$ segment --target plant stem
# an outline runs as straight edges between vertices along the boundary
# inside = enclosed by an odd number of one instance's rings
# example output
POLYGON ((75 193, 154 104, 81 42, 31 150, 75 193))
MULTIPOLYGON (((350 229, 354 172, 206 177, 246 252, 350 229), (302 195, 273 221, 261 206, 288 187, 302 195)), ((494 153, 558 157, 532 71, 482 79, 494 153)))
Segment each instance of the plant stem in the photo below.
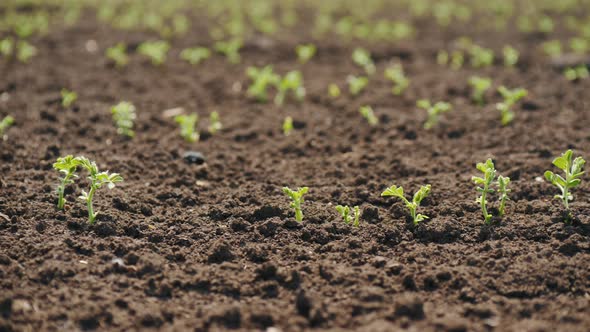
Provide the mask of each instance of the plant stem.
POLYGON ((87 201, 87 205, 89 216, 89 223, 92 224, 94 223, 96 216, 94 213, 92 202, 92 200, 96 190, 96 188, 93 183, 93 185, 91 187, 89 194, 88 192, 87 201))
POLYGON ((297 222, 302 222, 303 218, 303 214, 301 208, 299 207, 295 207, 295 218, 297 222))
POLYGON ((491 220, 491 215, 488 214, 486 204, 486 198, 488 190, 488 185, 486 184, 483 189, 481 198, 481 202, 480 202, 482 210, 484 217, 486 223, 489 223, 490 218, 491 220))

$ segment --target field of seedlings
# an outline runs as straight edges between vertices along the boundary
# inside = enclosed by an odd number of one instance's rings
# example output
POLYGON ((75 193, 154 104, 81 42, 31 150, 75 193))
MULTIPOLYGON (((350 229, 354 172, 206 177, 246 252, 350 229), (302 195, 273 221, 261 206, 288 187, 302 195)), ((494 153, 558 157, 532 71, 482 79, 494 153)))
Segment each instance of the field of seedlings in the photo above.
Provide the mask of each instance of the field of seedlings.
POLYGON ((1 0, 0 5, 0 331, 219 331, 232 330, 278 332, 297 331, 588 331, 590 327, 590 177, 584 173, 586 158, 590 158, 590 0, 569 0, 1 0))

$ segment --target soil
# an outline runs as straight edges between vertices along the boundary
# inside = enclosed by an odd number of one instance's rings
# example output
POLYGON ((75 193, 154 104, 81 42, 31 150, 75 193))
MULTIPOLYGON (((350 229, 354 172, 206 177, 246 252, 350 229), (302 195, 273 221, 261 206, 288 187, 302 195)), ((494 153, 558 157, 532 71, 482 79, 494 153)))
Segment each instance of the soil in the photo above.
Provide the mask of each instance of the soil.
POLYGON ((390 84, 378 73, 363 94, 355 98, 346 93, 345 76, 363 72, 349 60, 354 45, 333 38, 317 42, 319 52, 309 64, 299 65, 293 50, 296 44, 309 41, 309 32, 270 39, 259 36, 246 41, 240 65, 231 65, 218 55, 195 67, 177 59, 183 47, 213 44, 206 34, 194 33, 175 40, 165 66, 153 67, 132 50, 134 46, 155 36, 145 32, 121 32, 100 24, 89 14, 74 27, 56 27, 47 35, 33 40, 40 53, 28 65, 0 60, 0 116, 11 114, 17 119, 0 148, 0 331, 139 330, 238 330, 479 331, 587 331, 590 324, 590 187, 587 179, 576 191, 572 208, 578 220, 570 226, 562 222, 555 188, 540 179, 554 157, 568 148, 590 158, 589 80, 571 83, 537 51, 543 36, 496 32, 492 34, 458 25, 444 32, 422 21, 415 42, 369 45, 380 74, 394 57, 401 60, 412 84, 403 97, 392 96, 390 84), (51 167, 56 158, 67 154, 84 155, 98 162, 99 168, 121 173, 126 180, 111 191, 102 188, 96 196, 97 224, 87 225, 85 205, 75 199, 86 186, 84 174, 68 192, 68 211, 55 210, 58 175, 51 167), (304 103, 288 102, 282 109, 247 99, 246 66, 273 64, 276 73, 301 68, 308 94, 304 103), (516 68, 463 69, 456 71, 436 64, 436 51, 464 34, 497 51, 506 43, 522 51, 522 60, 516 68), (514 181, 505 219, 485 227, 470 178, 476 174, 475 163, 493 157, 498 171, 514 181), (503 128, 493 104, 501 98, 491 92, 483 109, 471 103, 467 78, 474 74, 493 77, 496 86, 525 87, 530 95, 518 106, 514 124, 503 128), (197 112, 204 120, 212 110, 219 112, 225 129, 194 144, 182 142, 175 122, 162 116, 164 110, 177 107, 197 112), (412 192, 429 182, 433 191, 420 208, 430 219, 416 227, 408 223, 403 205, 394 199, 379 197, 382 190, 395 183, 412 192), (118 137, 108 109, 120 100, 132 101, 138 109, 137 135, 132 141, 118 137), (455 110, 442 116, 440 125, 429 132, 422 129, 425 113, 414 106, 419 98, 451 101, 455 110), (297 224, 281 187, 309 186, 302 224, 297 224), (118 71, 103 57, 104 50, 122 40, 132 46, 130 65, 118 71), (363 211, 359 229, 343 223, 333 207, 338 204, 359 205, 363 211), (373 129, 358 115, 358 107, 372 104, 381 123, 373 129), (68 110, 59 104, 62 86, 78 92, 79 100, 68 110), (187 164, 182 155, 191 149, 203 153, 206 163, 187 164), (286 115, 294 117, 296 130, 287 138, 280 127, 286 115), (325 92, 329 83, 339 83, 344 95, 332 101, 325 92), (87 40, 96 40, 98 52, 86 51, 87 40))

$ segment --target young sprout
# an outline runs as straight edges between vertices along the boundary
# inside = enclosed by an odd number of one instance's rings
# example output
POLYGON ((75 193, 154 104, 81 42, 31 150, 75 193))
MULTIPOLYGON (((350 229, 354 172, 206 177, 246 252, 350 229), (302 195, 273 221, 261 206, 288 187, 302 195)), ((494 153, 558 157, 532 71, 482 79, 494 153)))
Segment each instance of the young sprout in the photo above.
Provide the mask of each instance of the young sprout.
POLYGON ((485 102, 485 92, 490 88, 492 84, 492 80, 489 78, 483 78, 476 76, 472 76, 469 80, 469 84, 473 87, 472 96, 472 100, 479 105, 483 105, 485 102))
POLYGON ((220 120, 219 114, 217 111, 213 111, 210 115, 209 120, 209 125, 208 129, 209 133, 214 134, 219 131, 223 128, 222 124, 220 120))
POLYGON ((451 56, 451 69, 456 70, 457 70, 461 69, 464 63, 464 54, 460 51, 454 51, 451 56))
POLYGON ((432 105, 430 101, 425 99, 422 99, 417 102, 418 107, 427 111, 428 116, 427 120, 424 124, 424 129, 431 129, 439 122, 439 118, 440 114, 453 110, 451 104, 444 102, 438 102, 432 105))
POLYGON ((60 172, 64 175, 59 184, 57 188, 58 198, 57 208, 60 210, 63 210, 65 206, 65 201, 64 196, 66 185, 74 183, 73 179, 77 177, 76 172, 79 165, 79 160, 71 155, 66 156, 58 158, 56 162, 52 165, 54 169, 60 172))
POLYGON ((428 216, 421 214, 417 214, 417 209, 424 198, 426 198, 429 194, 431 189, 431 185, 427 185, 423 186, 414 194, 412 201, 409 201, 404 195, 404 191, 402 186, 398 187, 395 185, 393 185, 381 193, 381 197, 389 197, 391 196, 396 197, 403 201, 409 211, 413 221, 414 225, 416 225, 420 222, 428 218, 428 216))
POLYGON ((363 76, 359 77, 352 75, 347 76, 347 81, 349 85, 349 92, 354 96, 358 95, 368 84, 369 82, 368 78, 363 76))
POLYGON ((516 65, 519 59, 520 55, 518 51, 514 48, 508 45, 507 45, 503 47, 504 66, 508 67, 512 67, 516 65))
POLYGON ((346 224, 351 224, 352 222, 352 226, 357 227, 359 226, 360 214, 360 210, 358 206, 356 206, 352 209, 353 215, 351 215, 351 207, 347 206, 338 205, 335 207, 338 212, 343 218, 343 219, 346 224))
POLYGON ((198 115, 195 113, 188 115, 181 114, 183 115, 178 115, 174 118, 175 122, 179 124, 181 129, 180 134, 187 142, 192 143, 197 142, 200 137, 199 133, 196 130, 196 126, 198 119, 198 115))
POLYGON ((133 130, 134 125, 134 121, 136 118, 136 108, 132 103, 123 101, 112 107, 111 110, 112 116, 116 126, 118 134, 126 136, 131 138, 135 136, 135 132, 133 130))
POLYGON ((308 192, 309 188, 305 187, 299 188, 296 192, 287 187, 283 187, 283 192, 292 199, 292 201, 289 206, 295 210, 295 218, 297 222, 302 222, 303 218, 303 214, 301 209, 301 205, 304 201, 304 195, 308 192))
POLYGON ((476 68, 487 67, 492 65, 494 58, 494 54, 492 50, 478 46, 479 45, 472 45, 469 50, 471 57, 471 65, 476 68))
POLYGON ((266 102, 268 98, 267 93, 267 87, 274 85, 278 85, 281 81, 280 76, 274 73, 272 66, 268 65, 261 69, 254 67, 248 67, 246 71, 247 75, 252 81, 252 83, 249 87, 247 91, 248 95, 255 98, 260 102, 266 102))
POLYGON ((284 119, 282 127, 283 133, 285 136, 289 136, 293 129, 294 129, 292 117, 288 116, 284 119))
POLYGON ((542 48, 545 54, 552 57, 556 57, 561 55, 563 51, 562 52, 562 48, 561 41, 557 40, 552 40, 545 42, 542 44, 542 48))
POLYGON ((489 194, 493 194, 495 191, 492 187, 495 183, 498 188, 499 198, 500 204, 498 209, 500 218, 505 214, 505 204, 508 199, 508 193, 511 191, 507 188, 510 182, 510 178, 501 176, 500 174, 496 180, 496 171, 492 160, 488 159, 485 163, 477 163, 476 168, 483 173, 483 177, 472 176, 472 181, 477 185, 476 190, 481 194, 475 201, 480 204, 484 218, 486 224, 492 220, 493 215, 488 212, 487 205, 488 201, 487 198, 489 194))
POLYGON ((450 57, 448 52, 444 50, 439 50, 437 53, 437 55, 436 60, 438 65, 444 66, 448 64, 449 62, 450 57))
POLYGON ((121 68, 127 65, 129 61, 129 58, 126 52, 127 46, 123 43, 118 43, 118 44, 114 46, 107 49, 106 52, 106 57, 115 63, 116 68, 121 68))
POLYGON ((501 94, 505 101, 496 104, 496 108, 501 112, 501 119, 502 125, 506 126, 513 121, 515 115, 511 108, 520 100, 525 97, 528 93, 528 91, 522 88, 510 90, 503 86, 498 88, 498 92, 501 94))
POLYGON ((230 63, 235 64, 240 63, 241 59, 239 51, 242 46, 241 40, 237 39, 226 41, 219 41, 214 44, 214 47, 216 51, 226 56, 226 57, 230 63))
POLYGON ((296 46, 296 51, 298 58, 299 62, 303 64, 306 63, 315 55, 316 51, 316 46, 312 44, 304 44, 296 46))
POLYGON ((588 78, 590 75, 588 68, 584 65, 578 65, 580 66, 566 68, 564 71, 564 75, 568 81, 575 81, 588 78))
POLYGON ((188 48, 183 50, 180 54, 181 59, 182 59, 188 62, 192 65, 196 65, 205 60, 209 58, 211 54, 211 52, 208 48, 202 47, 194 47, 192 48, 188 48))
POLYGON ((375 115, 373 110, 371 106, 363 106, 359 108, 359 113, 366 119, 370 126, 375 126, 377 125, 379 121, 377 117, 375 115))
POLYGON ((27 63, 31 58, 37 54, 37 48, 32 45, 26 41, 19 41, 17 45, 17 58, 20 62, 27 63))
POLYGON ((8 57, 13 54, 14 48, 14 41, 12 38, 8 37, 7 38, 1 39, 0 42, 0 55, 5 56, 3 57, 8 57))
POLYGON ((328 87, 328 93, 330 97, 334 99, 339 97, 341 93, 340 89, 337 84, 331 83, 328 87))
POLYGON ((362 48, 356 48, 353 52, 352 56, 353 62, 359 66, 363 67, 363 68, 368 75, 370 75, 374 74, 376 69, 373 61, 369 52, 366 50, 362 48))
POLYGON ((84 157, 76 157, 78 164, 89 172, 90 188, 88 193, 83 191, 81 196, 79 198, 86 201, 89 215, 89 223, 93 224, 99 212, 94 212, 93 205, 93 198, 97 190, 106 184, 109 189, 114 188, 116 183, 123 181, 123 178, 117 173, 108 174, 110 172, 99 172, 96 163, 84 157))
POLYGON ((291 90, 294 94, 297 100, 301 101, 305 97, 306 91, 303 85, 303 77, 299 71, 289 71, 276 85, 278 91, 274 101, 276 105, 282 105, 286 97, 287 92, 291 90))
POLYGON ((77 99, 77 93, 68 90, 64 88, 61 91, 62 102, 62 106, 65 108, 69 108, 77 99))
POLYGON ((6 140, 6 136, 4 134, 7 130, 8 128, 14 124, 14 118, 11 116, 5 116, 0 123, 0 137, 1 137, 5 140, 6 140))
POLYGON ((570 191, 572 189, 580 185, 582 176, 584 173, 583 169, 586 161, 581 157, 577 157, 572 160, 573 156, 572 150, 568 150, 557 158, 553 160, 553 165, 562 170, 565 174, 565 178, 550 171, 546 171, 544 175, 547 181, 558 187, 562 194, 554 196, 562 201, 566 210, 567 216, 566 221, 571 221, 572 215, 569 209, 569 202, 573 200, 574 198, 570 191))
POLYGON ((152 42, 147 41, 140 44, 138 48, 138 52, 143 55, 149 58, 154 66, 160 66, 166 61, 166 57, 168 52, 170 48, 170 44, 166 41, 150 41, 152 42))
POLYGON ((394 83, 394 87, 392 89, 392 93, 395 95, 401 95, 406 89, 409 85, 410 81, 405 75, 403 68, 400 64, 396 64, 389 67, 385 70, 385 77, 390 80, 394 83))

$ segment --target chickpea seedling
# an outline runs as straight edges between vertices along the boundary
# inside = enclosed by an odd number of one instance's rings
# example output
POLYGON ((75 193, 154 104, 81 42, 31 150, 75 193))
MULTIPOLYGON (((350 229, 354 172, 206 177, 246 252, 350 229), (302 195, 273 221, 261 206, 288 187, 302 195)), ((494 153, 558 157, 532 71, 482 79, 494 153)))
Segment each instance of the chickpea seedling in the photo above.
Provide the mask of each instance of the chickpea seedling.
POLYGON ((135 136, 135 133, 133 129, 136 116, 136 108, 132 103, 123 101, 112 107, 111 111, 113 119, 117 128, 117 132, 121 135, 131 138, 135 136))
POLYGON ((363 91, 368 84, 369 82, 368 78, 363 76, 359 77, 357 77, 353 75, 348 75, 347 80, 349 87, 349 92, 354 96, 358 95, 361 91, 363 91))
POLYGON ((472 76, 469 80, 469 85, 473 87, 472 96, 472 100, 481 106, 485 103, 485 95, 486 91, 490 88, 492 84, 492 80, 489 78, 483 78, 476 76, 472 76))
POLYGON ((242 46, 242 42, 238 39, 234 39, 227 41, 219 41, 214 44, 214 49, 218 52, 226 56, 227 59, 230 63, 235 64, 240 63, 241 59, 239 52, 242 46))
POLYGON ((374 74, 376 70, 375 65, 371 57, 370 52, 362 48, 357 48, 353 51, 352 58, 354 63, 363 68, 368 75, 372 75, 374 74))
POLYGON ((476 190, 481 194, 475 201, 480 204, 485 223, 489 223, 493 217, 493 215, 489 213, 487 207, 488 199, 488 195, 497 192, 491 187, 495 184, 496 185, 500 203, 498 209, 499 217, 502 217, 505 213, 505 205, 507 200, 509 199, 508 194, 511 191, 507 188, 510 182, 510 178, 501 176, 501 175, 496 178, 497 171, 492 160, 488 159, 485 163, 477 163, 476 168, 483 173, 482 177, 473 176, 472 181, 477 185, 476 190))
POLYGON ((199 132, 195 129, 198 121, 198 115, 195 113, 188 115, 180 114, 182 115, 177 115, 174 119, 176 123, 180 125, 180 135, 184 138, 186 142, 193 143, 198 141, 200 137, 199 132))
POLYGON ((399 186, 393 185, 381 193, 381 197, 396 197, 400 199, 404 203, 406 207, 409 211, 414 224, 415 225, 429 218, 428 216, 421 214, 417 214, 417 209, 424 198, 428 196, 431 190, 431 185, 427 185, 423 186, 413 195, 412 201, 410 201, 404 196, 404 192, 403 187, 399 186))
POLYGON ((53 168, 59 172, 63 173, 63 177, 60 182, 57 188, 58 198, 57 208, 62 211, 65 207, 65 200, 64 195, 66 186, 74 183, 74 178, 77 178, 76 172, 79 165, 80 165, 80 161, 71 155, 66 156, 58 158, 56 162, 53 164, 53 168))
POLYGON ((291 198, 292 202, 290 203, 290 207, 294 209, 295 213, 295 218, 297 222, 302 222, 304 216, 302 211, 301 206, 304 201, 304 195, 308 192, 309 188, 307 187, 302 187, 295 191, 287 187, 283 187, 283 191, 287 196, 291 198))
POLYGON ((220 120, 219 114, 216 110, 210 114, 209 119, 209 124, 208 129, 209 133, 214 134, 221 130, 223 126, 220 120))
POLYGON ((376 117, 372 108, 373 107, 367 106, 363 106, 359 108, 359 113, 366 119, 370 126, 376 126, 379 122, 378 118, 376 117))
POLYGON ((151 62, 154 66, 159 66, 163 64, 166 60, 167 54, 170 48, 170 44, 166 41, 153 41, 149 42, 144 42, 139 45, 138 49, 138 53, 139 53, 149 58, 151 62))
POLYGON ((348 206, 337 205, 335 208, 340 215, 341 215, 343 219, 346 224, 352 224, 353 227, 359 227, 360 222, 360 210, 358 206, 356 206, 352 209, 348 206), (351 216, 351 209, 353 214, 351 216))
POLYGON ((126 52, 127 52, 127 48, 125 44, 123 43, 118 43, 118 44, 114 46, 107 49, 106 52, 106 57, 112 61, 114 62, 116 67, 119 68, 125 67, 128 63, 129 62, 129 58, 126 52))
POLYGON ((296 99, 300 102, 305 97, 306 91, 303 85, 303 78, 301 72, 297 71, 289 71, 280 81, 276 82, 276 86, 278 91, 275 97, 274 101, 276 105, 283 105, 285 99, 289 91, 292 91, 296 99))
POLYGON ((299 62, 303 64, 306 63, 315 55, 316 51, 316 46, 312 44, 304 44, 296 46, 296 51, 299 62))
POLYGON ((498 88, 498 92, 501 94, 505 101, 496 104, 496 109, 501 112, 501 123, 505 126, 509 124, 513 121, 515 115, 511 108, 520 100, 528 95, 528 91, 522 88, 518 88, 513 90, 510 90, 503 86, 498 88))
POLYGON ((283 133, 285 136, 289 136, 294 128, 293 124, 293 120, 292 117, 288 116, 284 119, 282 127, 283 133))
POLYGON ((62 89, 61 92, 62 101, 62 105, 64 108, 68 108, 77 100, 78 96, 76 92, 70 91, 66 89, 62 89))
POLYGON ((564 75, 567 80, 572 81, 576 81, 584 79, 587 79, 590 75, 589 71, 586 65, 578 65, 580 66, 573 67, 569 67, 564 70, 564 75))
POLYGON ((567 215, 566 221, 570 221, 572 217, 569 207, 569 202, 573 200, 574 198, 570 191, 581 184, 581 178, 584 173, 585 160, 581 157, 577 157, 573 160, 573 154, 572 150, 568 150, 557 158, 553 160, 552 164, 564 172, 565 178, 548 170, 544 174, 545 179, 558 188, 562 193, 554 197, 561 200, 565 208, 567 215))
POLYGON ((392 89, 392 93, 395 95, 400 95, 406 90, 410 83, 410 81, 405 75, 403 68, 400 64, 396 64, 391 66, 386 69, 384 74, 386 78, 393 82, 394 86, 392 89))
POLYGON ((268 99, 267 90, 269 86, 279 85, 281 79, 279 75, 274 73, 272 66, 269 65, 262 68, 248 67, 246 71, 247 76, 252 80, 252 82, 247 91, 248 95, 256 99, 260 102, 266 102, 268 99))
POLYGON ((14 123, 14 118, 11 116, 5 116, 0 123, 0 137, 3 137, 1 138, 5 139, 4 135, 8 128, 11 127, 14 123))
POLYGON ((106 184, 109 189, 114 188, 116 183, 124 181, 123 179, 118 173, 100 172, 95 162, 83 157, 75 157, 81 167, 85 169, 89 172, 90 188, 88 192, 83 191, 81 196, 79 198, 86 202, 89 216, 89 223, 93 224, 99 212, 94 212, 93 203, 93 199, 96 191, 106 184))
POLYGON ((424 128, 428 130, 432 128, 439 122, 439 118, 440 114, 451 111, 452 107, 450 103, 444 102, 438 102, 433 105, 429 100, 423 99, 417 102, 418 107, 427 111, 428 116, 427 120, 424 124, 424 128))
POLYGON ((183 50, 180 54, 180 58, 186 61, 192 65, 196 65, 207 59, 211 56, 211 52, 208 48, 202 47, 194 47, 192 48, 188 48, 183 50))

